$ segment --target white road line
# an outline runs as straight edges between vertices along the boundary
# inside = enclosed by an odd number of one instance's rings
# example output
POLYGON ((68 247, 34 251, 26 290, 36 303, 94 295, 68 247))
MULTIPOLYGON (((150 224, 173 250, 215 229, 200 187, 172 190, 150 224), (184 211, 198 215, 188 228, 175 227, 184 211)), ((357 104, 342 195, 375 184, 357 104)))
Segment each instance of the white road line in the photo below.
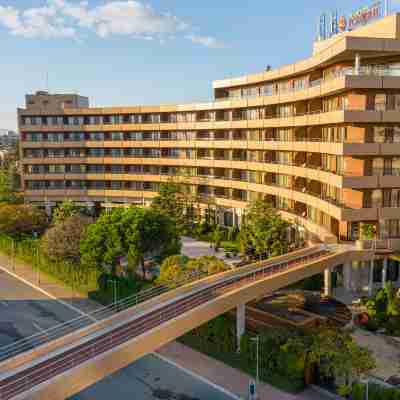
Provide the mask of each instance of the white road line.
POLYGON ((40 326, 38 323, 34 322, 32 322, 33 326, 39 331, 43 333, 45 333, 45 329, 44 329, 41 327, 40 326))
POLYGON ((18 280, 19 280, 29 286, 40 292, 50 298, 57 301, 67 307, 73 310, 81 315, 86 317, 90 319, 94 322, 98 321, 97 320, 97 319, 90 315, 84 312, 78 308, 56 297, 42 288, 21 277, 18 275, 1 266, 0 265, 0 270, 1 270, 12 276, 18 280))
POLYGON ((181 366, 173 361, 157 353, 153 352, 152 355, 169 364, 193 377, 198 380, 204 383, 225 394, 230 397, 234 400, 243 400, 243 398, 238 396, 237 395, 218 385, 210 381, 206 378, 186 368, 181 366))

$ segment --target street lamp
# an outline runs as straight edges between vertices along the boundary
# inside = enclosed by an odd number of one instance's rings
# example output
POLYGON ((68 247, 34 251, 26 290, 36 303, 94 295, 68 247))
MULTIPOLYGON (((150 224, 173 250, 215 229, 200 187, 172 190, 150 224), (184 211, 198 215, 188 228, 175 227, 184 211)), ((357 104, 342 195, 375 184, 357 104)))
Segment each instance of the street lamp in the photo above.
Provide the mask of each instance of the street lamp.
POLYGON ((15 273, 15 254, 16 256, 15 242, 13 238, 11 244, 12 250, 11 259, 12 265, 12 269, 15 273))
MULTIPOLYGON (((252 341, 256 343, 256 383, 258 386, 259 382, 259 356, 260 338, 258 334, 255 338, 251 338, 251 342, 252 341)), ((254 381, 250 383, 250 391, 251 399, 257 399, 256 385, 254 385, 254 381)))
POLYGON ((117 303, 117 284, 118 282, 114 279, 110 280, 108 282, 113 284, 113 305, 115 306, 117 303))
POLYGON ((36 247, 35 254, 36 261, 37 277, 37 283, 40 287, 40 272, 39 257, 40 259, 39 253, 39 249, 40 248, 36 247))
POLYGON ((360 379, 360 382, 365 384, 366 386, 366 400, 369 400, 369 380, 367 376, 366 378, 362 379, 360 379))

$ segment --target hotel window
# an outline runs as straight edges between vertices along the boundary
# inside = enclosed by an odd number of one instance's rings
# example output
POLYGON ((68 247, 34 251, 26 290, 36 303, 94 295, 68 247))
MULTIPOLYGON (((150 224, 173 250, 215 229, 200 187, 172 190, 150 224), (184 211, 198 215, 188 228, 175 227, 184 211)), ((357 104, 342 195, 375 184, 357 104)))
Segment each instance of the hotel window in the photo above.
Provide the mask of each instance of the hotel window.
POLYGON ((103 165, 98 165, 92 164, 94 165, 87 165, 87 173, 94 173, 92 174, 100 173, 104 173, 105 171, 105 166, 103 165))
POLYGON ((47 136, 47 140, 50 142, 63 142, 64 140, 64 134, 62 133, 48 133, 47 136))
POLYGON ((71 157, 85 157, 85 149, 76 148, 72 148, 65 151, 65 155, 71 157))
POLYGON ((81 132, 70 132, 69 135, 68 140, 73 141, 84 141, 85 139, 85 134, 81 132))
POLYGON ((289 117, 293 116, 293 105, 289 104, 285 104, 283 105, 279 105, 278 108, 278 117, 283 118, 289 117))
POLYGON ((111 165, 111 169, 110 170, 112 174, 120 174, 124 173, 124 167, 121 165, 111 165))
POLYGON ((92 149, 88 149, 88 156, 91 157, 104 157, 104 149, 102 148, 90 148, 92 149))
POLYGON ((399 270, 400 268, 399 261, 390 259, 388 261, 387 280, 393 282, 397 282, 399 279, 399 270))
POLYGON ((65 165, 48 165, 48 173, 51 174, 64 174, 65 172, 65 165))
POLYGON ((48 149, 47 152, 47 156, 51 158, 64 157, 64 150, 62 149, 48 149))
POLYGON ((111 181, 110 184, 110 188, 113 190, 118 190, 122 189, 122 182, 118 181, 111 181))
POLYGON ((105 188, 105 182, 103 181, 89 181, 88 187, 95 190, 101 190, 105 188))
POLYGON ((72 180, 66 182, 66 186, 71 189, 81 189, 79 190, 85 189, 87 185, 86 186, 86 181, 82 180, 72 180))
POLYGON ((97 115, 95 116, 90 116, 89 119, 89 124, 92 125, 100 125, 101 123, 101 116, 97 115))
POLYGON ((385 227, 386 238, 396 238, 400 237, 400 222, 398 219, 394 219, 392 220, 386 220, 384 221, 385 227))
POLYGON ((89 133, 89 140, 94 141, 103 141, 104 139, 104 133, 102 132, 93 132, 89 133))
POLYGON ((129 114, 125 114, 121 116, 121 122, 124 124, 131 124, 132 122, 132 116, 129 114))
POLYGON ((64 189, 65 187, 65 181, 59 180, 61 181, 56 180, 54 181, 47 181, 47 188, 51 190, 52 189, 56 190, 59 189, 64 189))
POLYGON ((72 173, 81 174, 86 172, 86 166, 82 164, 72 164, 67 166, 67 172, 72 173))
POLYGON ((135 141, 139 141, 143 140, 143 132, 129 132, 127 135, 127 140, 135 141))
POLYGON ((111 157, 122 157, 123 155, 123 151, 122 149, 118 149, 112 148, 114 149, 109 149, 111 157))
POLYGON ((121 132, 111 132, 111 140, 114 141, 121 141, 125 138, 123 138, 123 133, 121 132))
POLYGON ((392 201, 392 190, 390 189, 386 189, 382 190, 382 206, 385 207, 391 207, 392 201))
POLYGON ((46 188, 46 184, 45 181, 28 181, 26 182, 28 190, 43 190, 46 188))

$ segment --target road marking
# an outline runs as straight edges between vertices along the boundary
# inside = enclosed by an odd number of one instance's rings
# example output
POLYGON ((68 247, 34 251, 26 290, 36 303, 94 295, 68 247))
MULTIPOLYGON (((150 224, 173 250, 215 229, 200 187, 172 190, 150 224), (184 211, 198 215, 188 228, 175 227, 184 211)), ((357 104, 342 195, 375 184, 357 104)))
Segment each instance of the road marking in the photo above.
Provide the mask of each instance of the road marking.
POLYGON ((243 400, 243 398, 238 396, 237 395, 218 385, 210 381, 206 378, 188 369, 161 355, 159 353, 153 352, 152 355, 169 364, 182 371, 183 371, 194 378, 204 383, 225 394, 230 397, 234 400, 243 400))
POLYGON ((60 299, 48 292, 42 288, 23 278, 4 267, 0 266, 0 270, 1 270, 12 276, 18 280, 22 282, 40 292, 50 298, 60 303, 83 316, 84 316, 90 319, 94 322, 97 322, 97 319, 74 306, 60 299))
POLYGON ((46 330, 41 327, 38 323, 34 322, 32 322, 33 326, 39 331, 43 333, 46 333, 46 330))

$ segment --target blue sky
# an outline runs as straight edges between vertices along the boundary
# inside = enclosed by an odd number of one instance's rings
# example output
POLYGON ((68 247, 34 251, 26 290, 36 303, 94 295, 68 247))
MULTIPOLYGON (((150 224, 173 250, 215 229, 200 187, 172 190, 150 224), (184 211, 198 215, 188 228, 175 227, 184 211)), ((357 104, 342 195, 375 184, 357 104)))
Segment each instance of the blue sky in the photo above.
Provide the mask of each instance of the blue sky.
MULTIPOLYGON (((211 80, 262 71, 268 64, 277 67, 309 56, 316 33, 317 20, 321 12, 337 8, 341 16, 371 2, 367 0, 283 0, 279 1, 263 0, 232 1, 227 0, 75 0, 0 0, 0 48, 2 52, 0 68, 2 79, 0 94, 0 128, 16 129, 16 107, 24 105, 24 94, 46 88, 46 73, 49 77, 49 89, 53 92, 73 91, 90 97, 91 105, 98 106, 174 103, 209 100, 212 96, 211 80)), ((392 8, 398 8, 393 0, 392 8)))

